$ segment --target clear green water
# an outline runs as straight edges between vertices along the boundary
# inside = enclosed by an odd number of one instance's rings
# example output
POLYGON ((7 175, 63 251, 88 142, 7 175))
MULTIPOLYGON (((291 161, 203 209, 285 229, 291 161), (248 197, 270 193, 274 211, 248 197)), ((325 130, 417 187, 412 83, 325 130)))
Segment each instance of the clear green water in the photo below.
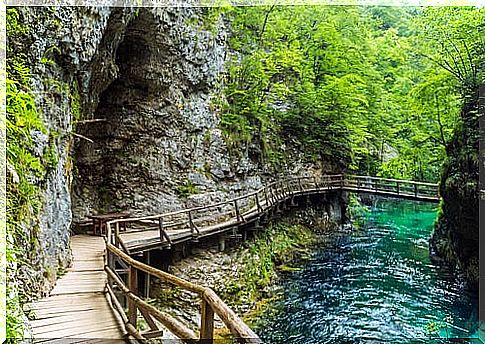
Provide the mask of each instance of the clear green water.
POLYGON ((341 230, 327 237, 311 261, 300 271, 289 274, 282 280, 282 299, 273 304, 257 321, 256 331, 266 343, 412 343, 430 342, 429 326, 433 324, 444 326, 432 336, 439 336, 443 338, 476 337, 478 322, 478 300, 466 292, 462 284, 430 260, 428 242, 436 216, 436 205, 408 201, 379 199, 364 218, 361 229, 341 230))

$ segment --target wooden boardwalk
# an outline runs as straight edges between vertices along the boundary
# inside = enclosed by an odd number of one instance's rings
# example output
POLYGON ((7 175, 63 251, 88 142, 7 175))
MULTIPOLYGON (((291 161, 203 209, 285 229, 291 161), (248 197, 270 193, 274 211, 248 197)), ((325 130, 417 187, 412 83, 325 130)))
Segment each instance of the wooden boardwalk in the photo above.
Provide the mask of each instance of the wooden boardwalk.
POLYGON ((84 235, 76 235, 71 238, 71 246, 73 257, 72 267, 68 269, 67 273, 59 279, 48 297, 28 305, 32 312, 35 319, 30 321, 32 332, 35 342, 62 343, 123 343, 125 333, 124 326, 117 313, 113 310, 105 292, 107 278, 104 269, 105 243, 103 238, 84 235))
POLYGON ((170 248, 171 245, 206 237, 219 235, 237 228, 255 223, 259 227, 259 219, 275 210, 279 211, 280 206, 308 196, 321 195, 333 192, 350 192, 371 194, 386 197, 406 199, 428 202, 439 202, 438 188, 437 184, 362 176, 329 175, 319 181, 314 178, 304 177, 292 178, 267 185, 259 190, 240 197, 219 203, 157 215, 134 218, 124 218, 109 222, 126 251, 131 254, 158 248, 170 248))

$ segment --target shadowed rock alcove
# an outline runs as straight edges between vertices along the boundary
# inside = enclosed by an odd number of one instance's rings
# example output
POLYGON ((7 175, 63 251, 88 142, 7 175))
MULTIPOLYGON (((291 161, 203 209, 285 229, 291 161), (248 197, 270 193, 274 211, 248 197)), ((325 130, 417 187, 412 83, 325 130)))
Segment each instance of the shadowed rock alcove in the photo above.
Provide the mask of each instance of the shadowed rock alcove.
MULTIPOLYGON (((161 195, 161 190, 171 188, 171 158, 165 154, 164 147, 177 137, 176 129, 182 126, 179 122, 179 105, 175 102, 183 97, 182 93, 188 89, 178 67, 180 55, 172 45, 170 38, 164 33, 159 20, 148 10, 140 10, 139 14, 127 25, 126 30, 113 55, 117 69, 116 77, 99 96, 99 102, 92 117, 95 121, 79 125, 77 130, 79 134, 89 139, 77 139, 75 147, 75 158, 77 170, 73 185, 73 211, 75 220, 80 221, 90 214, 124 210, 138 209, 157 210, 164 198, 168 202, 177 202, 173 195, 167 194, 161 195)), ((103 64, 108 61, 98 61, 103 64)))

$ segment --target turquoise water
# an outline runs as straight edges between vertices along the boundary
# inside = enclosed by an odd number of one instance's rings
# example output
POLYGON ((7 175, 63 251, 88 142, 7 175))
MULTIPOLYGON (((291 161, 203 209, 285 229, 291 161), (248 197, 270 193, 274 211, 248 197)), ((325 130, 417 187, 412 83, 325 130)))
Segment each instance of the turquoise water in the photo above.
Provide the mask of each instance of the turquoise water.
POLYGON ((257 321, 256 331, 266 343, 410 343, 443 342, 443 340, 429 340, 438 337, 445 338, 476 337, 478 319, 478 300, 467 292, 462 283, 430 260, 428 242, 436 215, 436 205, 408 201, 379 199, 364 217, 362 226, 358 229, 343 229, 328 236, 318 250, 312 260, 299 271, 286 275, 281 282, 282 298, 273 304, 257 321))

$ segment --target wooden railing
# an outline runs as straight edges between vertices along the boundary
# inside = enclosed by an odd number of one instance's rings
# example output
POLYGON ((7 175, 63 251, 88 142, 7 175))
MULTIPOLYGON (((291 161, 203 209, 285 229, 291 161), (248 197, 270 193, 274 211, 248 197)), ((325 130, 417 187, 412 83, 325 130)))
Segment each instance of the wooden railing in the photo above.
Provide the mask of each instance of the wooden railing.
MULTIPOLYGON (((437 184, 363 176, 343 175, 338 174, 319 177, 289 177, 269 184, 253 192, 218 203, 149 216, 113 220, 107 223, 107 252, 108 262, 106 269, 108 276, 108 291, 114 301, 114 305, 121 315, 129 333, 140 341, 162 335, 154 319, 160 322, 175 335, 187 342, 192 343, 213 339, 214 314, 218 315, 234 337, 241 343, 261 343, 260 339, 211 289, 199 286, 142 263, 130 257, 128 249, 121 238, 120 228, 132 231, 158 229, 160 242, 164 242, 169 247, 172 243, 172 237, 169 233, 175 233, 179 230, 189 231, 193 241, 204 235, 205 229, 211 226, 222 231, 250 221, 256 221, 270 210, 278 209, 279 205, 291 200, 298 196, 323 193, 335 190, 375 193, 390 196, 411 198, 435 201, 439 199, 437 184), (201 320, 199 336, 171 316, 160 311, 137 296, 137 278, 139 270, 143 272, 182 289, 199 295, 201 302, 201 320), (142 334, 137 330, 136 322, 138 310, 150 327, 150 331, 142 334), (125 295, 128 306, 127 315, 114 296, 114 286, 125 295), (116 272, 116 263, 128 269, 127 284, 116 272)), ((219 232, 210 230, 211 235, 219 232)))
POLYGON ((291 177, 271 183, 253 192, 217 203, 154 215, 113 220, 107 223, 114 232, 115 238, 119 238, 120 230, 135 231, 144 231, 158 229, 160 240, 172 244, 167 231, 185 230, 189 228, 194 239, 200 236, 200 228, 219 224, 232 219, 239 224, 247 221, 249 217, 254 217, 278 205, 283 201, 297 196, 311 190, 316 193, 322 192, 326 190, 341 189, 343 175, 327 175, 321 178, 309 177, 291 177))
POLYGON ((220 224, 232 220, 238 223, 244 223, 251 217, 257 216, 278 205, 284 201, 308 193, 321 193, 337 189, 348 191, 376 193, 396 197, 405 197, 431 201, 439 199, 438 184, 363 176, 343 175, 325 175, 319 178, 313 177, 290 177, 269 184, 253 192, 241 196, 217 203, 160 214, 148 216, 120 219, 109 222, 118 238, 121 230, 136 231, 159 230, 159 240, 170 245, 171 241, 168 231, 185 230, 189 229, 194 240, 201 236, 200 228, 220 224))
POLYGON ((114 306, 121 316, 129 334, 139 341, 143 341, 150 338, 159 337, 163 334, 156 321, 160 322, 168 330, 186 343, 197 343, 201 342, 208 343, 213 339, 214 323, 214 314, 218 316, 227 327, 236 340, 240 343, 261 343, 260 339, 216 294, 212 289, 194 284, 135 260, 114 245, 107 243, 107 253, 108 263, 105 268, 108 276, 107 288, 114 306), (198 295, 201 300, 201 321, 199 335, 195 333, 169 314, 162 312, 142 299, 138 294, 138 275, 140 271, 179 288, 198 295), (127 285, 116 272, 115 263, 116 258, 120 259, 128 268, 127 285), (151 329, 147 332, 141 333, 137 328, 138 311, 151 329), (126 297, 127 309, 127 315, 117 299, 115 293, 115 287, 126 297))
POLYGON ((357 188, 357 191, 366 191, 382 193, 388 193, 389 195, 398 197, 401 196, 413 197, 417 199, 439 199, 438 184, 434 183, 419 182, 413 181, 402 180, 382 178, 366 176, 355 176, 345 176, 344 183, 344 188, 357 188))

